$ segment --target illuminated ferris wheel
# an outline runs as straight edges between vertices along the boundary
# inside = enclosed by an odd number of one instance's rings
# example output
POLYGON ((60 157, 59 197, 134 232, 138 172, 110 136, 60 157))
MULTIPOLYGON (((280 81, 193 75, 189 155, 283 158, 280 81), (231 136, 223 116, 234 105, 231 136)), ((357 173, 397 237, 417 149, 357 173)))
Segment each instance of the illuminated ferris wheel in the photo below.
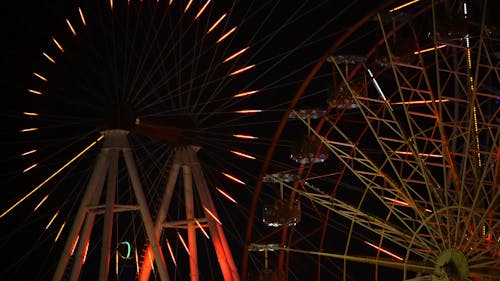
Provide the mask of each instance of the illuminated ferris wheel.
MULTIPOLYGON (((275 137, 274 145, 298 132, 302 134, 290 151, 290 161, 296 162, 296 169, 283 171, 277 170, 269 162, 265 162, 254 198, 252 215, 268 224, 269 232, 259 235, 252 231, 253 225, 249 224, 247 236, 249 260, 262 259, 261 277, 271 280, 303 280, 305 271, 310 280, 500 280, 500 171, 499 166, 500 146, 500 23, 495 15, 492 1, 392 1, 369 13, 340 37, 320 59, 296 93, 275 137), (258 192, 274 188, 279 190, 276 200, 261 208, 258 192), (322 93, 322 99, 315 105, 301 103, 306 97, 322 93)), ((278 148, 270 147, 267 160, 288 156, 278 148)))

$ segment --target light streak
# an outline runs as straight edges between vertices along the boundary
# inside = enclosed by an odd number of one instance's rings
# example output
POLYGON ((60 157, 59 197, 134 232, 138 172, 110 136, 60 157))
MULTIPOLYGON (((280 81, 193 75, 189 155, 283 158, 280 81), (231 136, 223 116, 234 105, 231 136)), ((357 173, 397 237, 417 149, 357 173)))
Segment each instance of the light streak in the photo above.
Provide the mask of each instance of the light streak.
POLYGON ((236 31, 237 27, 233 27, 233 28, 220 37, 216 42, 217 43, 219 43, 225 39, 235 31, 236 31))
POLYGON ((4 217, 7 214, 13 209, 23 202, 25 200, 42 187, 49 181, 62 171, 87 151, 100 141, 104 136, 105 135, 101 135, 97 140, 93 142, 79 153, 60 168, 32 190, 0 215, 0 218, 4 217))
POLYGON ((248 139, 252 140, 254 139, 258 139, 258 137, 253 136, 249 135, 239 134, 234 134, 233 137, 244 139, 248 139))
POLYGON ((87 241, 84 251, 84 254, 82 264, 84 264, 86 260, 87 255, 89 247, 89 242, 91 241, 87 241))
POLYGON ((255 64, 252 65, 248 66, 247 66, 237 70, 229 74, 229 76, 232 76, 242 73, 255 67, 255 64))
POLYGON ((196 218, 195 220, 194 218, 195 222, 202 232, 207 239, 211 239, 210 238, 204 228, 199 222, 196 218))
POLYGON ((135 259, 136 269, 136 273, 139 273, 139 262, 137 249, 136 247, 134 251, 135 253, 135 259))
POLYGON ((216 190, 229 200, 236 204, 238 204, 236 200, 234 199, 228 194, 219 188, 217 187, 216 186, 216 190))
POLYGON ((397 255, 393 253, 378 246, 366 241, 363 242, 365 243, 378 250, 379 250, 384 253, 395 258, 396 259, 400 261, 403 261, 404 259, 397 255))
POLYGON ((72 25, 68 19, 66 19, 66 22, 70 30, 74 36, 76 36, 76 32, 72 25))
MULTIPOLYGON (((432 100, 415 100, 417 101, 413 101, 395 102, 390 104, 397 105, 405 105, 410 104, 408 105, 415 104, 427 104, 435 102, 432 100)), ((447 99, 443 99, 441 100, 436 101, 439 102, 446 102, 451 101, 447 99)))
POLYGON ((427 48, 422 50, 418 50, 413 52, 414 55, 425 53, 431 51, 439 49, 446 47, 448 46, 445 44, 443 44, 435 47, 433 47, 427 48))
POLYGON ((397 7, 390 10, 389 9, 389 13, 390 11, 391 13, 406 7, 411 5, 415 3, 421 1, 419 0, 414 0, 409 2, 408 2, 397 7))
POLYGON ((47 200, 48 196, 47 194, 37 205, 34 209, 33 212, 34 212, 47 200))
POLYGON ((262 110, 254 109, 246 109, 248 110, 243 110, 235 111, 235 113, 249 114, 262 112, 262 110))
POLYGON ((245 183, 239 179, 234 176, 223 172, 222 174, 228 178, 234 181, 243 185, 245 185, 245 183))
MULTIPOLYGON (((439 154, 422 153, 418 153, 419 156, 424 157, 439 158, 443 158, 443 155, 439 154)), ((395 153, 403 155, 414 155, 413 152, 407 151, 395 151, 395 153)))
POLYGON ((222 225, 222 223, 220 221, 208 208, 204 207, 205 211, 220 225, 222 225))
POLYGON ((78 235, 72 245, 71 251, 70 252, 70 256, 72 256, 76 247, 77 244, 79 240, 79 235, 78 235))
POLYGON ((39 116, 39 114, 38 113, 28 112, 23 112, 24 115, 29 116, 39 116))
POLYGON ((410 206, 410 204, 406 202, 392 198, 387 197, 383 197, 383 198, 396 204, 402 206, 408 206, 406 207, 410 206))
POLYGON ((85 27, 86 25, 86 23, 84 15, 80 7, 78 8, 80 17, 82 22, 85 27))
POLYGON ((37 73, 33 72, 33 75, 38 78, 46 82, 48 81, 45 77, 37 73))
POLYGON ((172 259, 175 266, 176 268, 177 266, 176 260, 174 255, 170 244, 168 240, 169 239, 166 239, 167 247, 171 256, 172 259))
POLYGON ((53 216, 46 226, 45 229, 46 230, 48 229, 58 215, 59 213, 59 209, 53 216))
POLYGON ((368 71, 368 72, 373 81, 376 88, 379 94, 380 94, 384 101, 388 101, 387 100, 383 92, 378 83, 374 77, 373 74, 369 68, 368 71))
POLYGON ((207 32, 207 34, 214 30, 226 16, 228 14, 223 14, 209 29, 207 32))
POLYGON ((118 276, 118 269, 119 257, 119 253, 117 249, 115 252, 115 275, 118 276))
POLYGON ((256 159, 256 158, 252 156, 238 151, 230 150, 230 152, 236 155, 240 156, 244 158, 251 159, 253 160, 256 159))
POLYGON ((44 52, 42 54, 51 62, 55 64, 56 63, 54 59, 49 56, 49 55, 44 52))
POLYGON ((195 17, 195 20, 197 20, 205 10, 211 1, 212 0, 208 0, 202 7, 199 11, 195 17))
POLYGON ((31 89, 28 89, 28 92, 38 95, 42 95, 44 94, 40 91, 31 89))
POLYGON ((25 152, 20 155, 23 156, 24 156, 32 154, 36 152, 38 150, 32 150, 25 152))
POLYGON ((22 173, 25 173, 31 170, 37 166, 39 164, 37 163, 35 164, 34 164, 27 168, 22 171, 22 173))
POLYGON ((52 40, 54 43, 58 48, 61 52, 64 52, 64 50, 60 43, 53 37, 52 36, 52 40))
POLYGON ((55 238, 54 242, 58 242, 57 241, 61 234, 65 226, 66 222, 66 220, 61 226, 55 238))
POLYGON ((38 128, 28 128, 20 130, 20 132, 24 133, 25 132, 30 132, 38 130, 38 128))
POLYGON ((248 46, 244 48, 231 55, 224 60, 223 63, 225 63, 239 56, 249 49, 250 47, 248 46))
POLYGON ((239 93, 233 96, 236 98, 247 96, 249 96, 257 93, 261 91, 259 90, 252 90, 250 91, 239 93))
POLYGON ((192 3, 192 0, 190 0, 186 6, 185 11, 184 9, 184 13, 186 13, 190 7, 192 3))
POLYGON ((150 262, 150 265, 153 272, 155 271, 154 268, 153 260, 151 255, 151 251, 146 252, 148 253, 148 257, 150 262))
POLYGON ((170 6, 173 2, 173 0, 169 0, 169 4, 170 6))
POLYGON ((113 0, 109 0, 109 2, 111 10, 113 10, 113 0))
POLYGON ((191 254, 186 243, 185 242, 182 236, 178 231, 177 233, 178 237, 179 237, 182 244, 189 256, 190 254, 191 256, 191 254))

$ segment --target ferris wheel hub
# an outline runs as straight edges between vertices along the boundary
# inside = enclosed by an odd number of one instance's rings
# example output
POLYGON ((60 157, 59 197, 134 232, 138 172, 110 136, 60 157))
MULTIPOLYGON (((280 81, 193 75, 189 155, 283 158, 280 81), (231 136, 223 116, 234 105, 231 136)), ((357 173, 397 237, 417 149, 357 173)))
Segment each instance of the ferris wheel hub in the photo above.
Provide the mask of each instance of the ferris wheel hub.
POLYGON ((450 248, 442 252, 437 259, 432 277, 432 281, 462 281, 467 279, 468 273, 468 264, 467 259, 464 254, 460 251, 454 248, 450 248))

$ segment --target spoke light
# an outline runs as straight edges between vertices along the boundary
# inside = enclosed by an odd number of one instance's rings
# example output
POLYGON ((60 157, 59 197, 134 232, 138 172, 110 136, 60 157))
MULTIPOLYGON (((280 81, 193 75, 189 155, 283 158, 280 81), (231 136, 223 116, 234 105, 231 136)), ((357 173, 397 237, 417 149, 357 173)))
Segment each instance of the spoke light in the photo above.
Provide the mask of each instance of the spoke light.
POLYGON ((245 185, 245 183, 241 180, 234 176, 223 172, 222 174, 228 178, 240 184, 245 185))
POLYGON ((378 246, 366 241, 363 242, 374 248, 390 256, 391 256, 400 261, 403 261, 404 259, 397 255, 393 253, 378 246))

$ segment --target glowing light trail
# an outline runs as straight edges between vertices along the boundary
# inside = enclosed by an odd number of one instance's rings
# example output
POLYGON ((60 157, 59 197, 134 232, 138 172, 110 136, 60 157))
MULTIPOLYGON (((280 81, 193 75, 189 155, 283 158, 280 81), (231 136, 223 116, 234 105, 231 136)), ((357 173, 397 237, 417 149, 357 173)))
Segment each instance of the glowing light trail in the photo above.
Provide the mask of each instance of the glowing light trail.
POLYGON ((35 153, 37 150, 31 150, 26 152, 25 152, 20 155, 23 156, 24 156, 35 153))
POLYGON ((378 246, 366 241, 363 242, 374 248, 381 251, 382 252, 390 256, 391 256, 400 261, 403 261, 404 259, 397 255, 393 253, 378 246))
POLYGON ((210 239, 207 233, 202 225, 201 225, 197 219, 193 219, 195 220, 195 222, 202 232, 207 239, 210 239))
POLYGON ((229 36, 235 31, 236 31, 237 27, 233 27, 233 28, 219 38, 216 42, 217 43, 219 43, 225 39, 229 36))
POLYGON ((253 136, 249 135, 239 134, 234 134, 233 137, 244 139, 252 139, 250 140, 258 139, 258 137, 253 136))
POLYGON ((53 216, 46 226, 45 229, 46 230, 48 229, 58 215, 59 213, 59 209, 53 216))
POLYGON ((229 200, 236 204, 238 204, 236 200, 234 199, 228 194, 219 188, 216 187, 216 190, 229 200))
POLYGON ((86 23, 84 15, 80 7, 78 8, 80 17, 82 22, 85 27, 86 25, 86 23))
POLYGON ((31 89, 28 89, 28 92, 38 95, 42 95, 44 94, 40 91, 31 89))
POLYGON ((171 256, 172 259, 175 266, 176 268, 177 266, 176 260, 174 255, 170 244, 168 240, 169 239, 166 239, 167 247, 171 256))
POLYGON ((228 178, 234 181, 243 185, 245 185, 245 183, 239 179, 234 176, 223 172, 222 174, 228 178))
POLYGON ((249 114, 262 112, 262 110, 252 109, 246 109, 248 110, 243 110, 235 111, 235 113, 238 113, 249 114))
POLYGON ((33 169, 34 168, 39 164, 37 163, 35 164, 34 164, 23 170, 22 173, 25 173, 33 169))
POLYGON ((34 212, 47 200, 48 196, 47 194, 37 205, 34 209, 33 212, 34 212))
POLYGON ((21 132, 30 132, 38 130, 38 128, 26 128, 28 129, 23 129, 19 131, 21 132))
POLYGON ((53 37, 52 36, 52 40, 54 43, 58 48, 61 52, 64 52, 64 50, 60 43, 53 37))
POLYGON ((245 49, 240 50, 226 58, 223 62, 224 63, 225 63, 239 56, 249 49, 250 47, 248 46, 244 48, 245 49))
POLYGON ((32 190, 0 215, 0 218, 4 217, 7 214, 13 209, 23 202, 25 200, 42 187, 49 181, 62 171, 87 151, 100 141, 104 136, 105 135, 101 135, 99 138, 84 149, 79 153, 60 168, 32 190))
POLYGON ((252 160, 256 159, 256 158, 250 155, 240 152, 232 150, 230 150, 230 152, 238 156, 249 159, 254 159, 252 160))
POLYGON ((76 247, 77 244, 79 240, 79 235, 78 235, 72 245, 71 251, 70 252, 70 256, 72 256, 76 247))
POLYGON ((45 77, 37 73, 33 72, 33 75, 38 78, 46 82, 48 81, 45 77))
POLYGON ((70 30, 75 37, 77 35, 75 30, 72 25, 68 19, 66 19, 66 22, 70 30))
POLYGON ((183 238, 179 232, 177 232, 177 234, 183 246, 188 254, 188 255, 192 255, 191 254, 189 250, 188 247, 183 238))
POLYGON ((61 226, 55 238, 54 242, 58 242, 57 241, 61 234, 65 226, 66 222, 66 220, 61 226))
POLYGON ((414 51, 413 54, 415 54, 415 55, 424 53, 439 49, 443 48, 447 46, 446 44, 444 44, 434 47, 432 47, 421 50, 414 51))
POLYGON ((229 76, 232 76, 242 73, 255 67, 255 63, 254 65, 247 66, 237 70, 229 74, 229 76))
POLYGON ((223 14, 209 29, 207 32, 207 34, 214 30, 226 16, 228 14, 223 14))
POLYGON ((204 207, 205 211, 207 211, 207 212, 219 225, 223 225, 222 224, 220 221, 208 208, 204 207))
POLYGON ((39 114, 37 113, 27 112, 23 112, 24 115, 29 116, 39 116, 39 114))
POLYGON ((244 92, 234 95, 235 99, 236 98, 247 96, 249 96, 257 93, 261 91, 258 90, 254 90, 250 91, 244 92))
POLYGON ((51 62, 55 64, 56 63, 54 59, 49 56, 49 55, 44 52, 42 54, 51 62))
POLYGON ((197 20, 205 10, 211 1, 212 0, 208 0, 202 7, 199 11, 195 17, 195 20, 197 20))
POLYGON ((192 0, 190 0, 186 6, 185 11, 184 9, 184 13, 186 13, 190 7, 192 3, 192 0))
POLYGON ((411 5, 420 1, 421 0, 415 0, 408 2, 397 7, 390 10, 389 9, 389 13, 390 11, 391 13, 406 7, 411 5))

